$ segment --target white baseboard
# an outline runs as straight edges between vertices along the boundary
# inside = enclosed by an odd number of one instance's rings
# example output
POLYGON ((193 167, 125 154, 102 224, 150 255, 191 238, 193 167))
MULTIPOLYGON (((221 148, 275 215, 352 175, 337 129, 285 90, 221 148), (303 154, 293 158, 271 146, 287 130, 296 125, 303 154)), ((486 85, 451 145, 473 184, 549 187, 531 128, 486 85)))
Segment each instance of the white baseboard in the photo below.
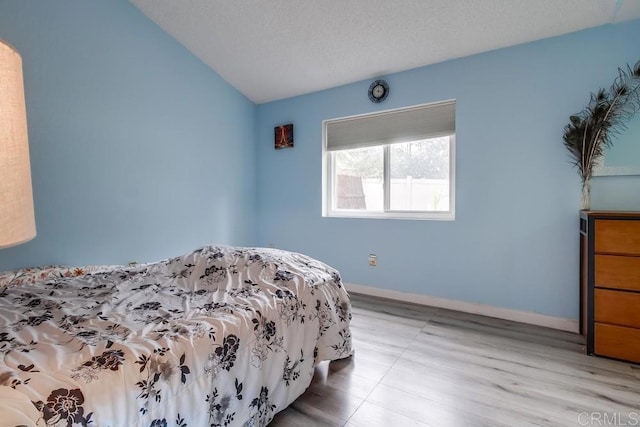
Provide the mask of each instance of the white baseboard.
POLYGON ((522 311, 487 305, 447 299, 425 295, 414 294, 350 283, 345 283, 345 287, 349 292, 400 301, 442 308, 524 323, 577 333, 579 332, 579 324, 578 320, 566 318, 550 316, 537 313, 522 311))

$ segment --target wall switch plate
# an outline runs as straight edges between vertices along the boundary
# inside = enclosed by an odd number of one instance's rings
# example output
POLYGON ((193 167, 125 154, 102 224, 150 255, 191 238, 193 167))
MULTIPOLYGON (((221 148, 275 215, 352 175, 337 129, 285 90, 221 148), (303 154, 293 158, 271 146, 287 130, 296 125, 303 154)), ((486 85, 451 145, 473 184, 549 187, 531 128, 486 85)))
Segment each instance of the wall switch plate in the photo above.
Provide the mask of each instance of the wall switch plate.
POLYGON ((377 256, 374 254, 369 254, 369 265, 372 266, 377 266, 377 256))

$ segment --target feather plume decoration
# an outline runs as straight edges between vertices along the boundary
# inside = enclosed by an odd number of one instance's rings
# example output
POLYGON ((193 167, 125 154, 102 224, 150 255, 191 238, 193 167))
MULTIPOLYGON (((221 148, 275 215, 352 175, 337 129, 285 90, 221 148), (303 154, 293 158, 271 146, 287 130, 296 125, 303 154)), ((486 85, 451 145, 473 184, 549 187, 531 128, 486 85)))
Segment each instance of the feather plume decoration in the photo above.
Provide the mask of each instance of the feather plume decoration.
POLYGON ((607 148, 613 145, 612 137, 619 134, 627 128, 626 124, 640 109, 640 60, 632 67, 618 68, 618 75, 609 90, 600 88, 596 93, 592 93, 588 104, 580 113, 570 116, 570 122, 564 128, 563 142, 572 157, 573 164, 578 168, 583 184, 588 183, 592 177, 594 167, 607 148))

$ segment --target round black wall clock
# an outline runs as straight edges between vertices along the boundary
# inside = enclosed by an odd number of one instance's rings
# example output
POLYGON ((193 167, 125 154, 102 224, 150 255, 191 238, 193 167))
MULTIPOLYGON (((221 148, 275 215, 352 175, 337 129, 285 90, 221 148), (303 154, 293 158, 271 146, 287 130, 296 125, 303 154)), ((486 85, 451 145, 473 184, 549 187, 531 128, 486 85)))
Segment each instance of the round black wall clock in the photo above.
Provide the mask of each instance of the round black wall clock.
POLYGON ((385 100, 389 93, 389 86, 385 80, 376 80, 369 85, 368 95, 370 100, 375 103, 379 103, 385 100))

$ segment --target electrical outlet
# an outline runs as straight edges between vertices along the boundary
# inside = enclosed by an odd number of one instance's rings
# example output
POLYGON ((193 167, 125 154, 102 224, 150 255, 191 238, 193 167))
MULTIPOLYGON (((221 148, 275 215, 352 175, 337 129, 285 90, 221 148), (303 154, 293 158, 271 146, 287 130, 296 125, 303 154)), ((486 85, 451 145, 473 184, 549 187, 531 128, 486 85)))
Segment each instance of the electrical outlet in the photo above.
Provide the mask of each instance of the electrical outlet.
POLYGON ((372 266, 377 266, 377 256, 374 254, 369 254, 368 261, 369 259, 369 265, 372 266))

